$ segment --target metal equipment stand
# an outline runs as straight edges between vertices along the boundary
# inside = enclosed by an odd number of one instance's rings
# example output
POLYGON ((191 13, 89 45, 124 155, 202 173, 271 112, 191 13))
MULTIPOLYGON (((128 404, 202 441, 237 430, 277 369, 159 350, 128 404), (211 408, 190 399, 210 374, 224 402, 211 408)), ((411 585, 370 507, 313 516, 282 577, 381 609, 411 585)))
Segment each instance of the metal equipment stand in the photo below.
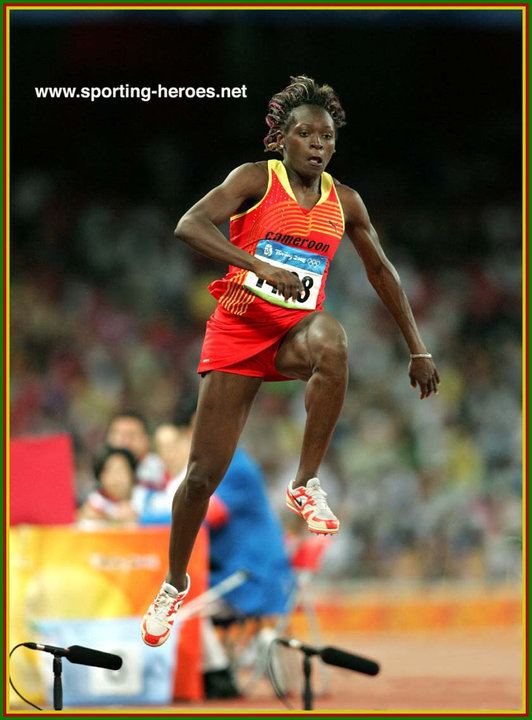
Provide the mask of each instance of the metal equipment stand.
POLYGON ((62 676, 62 660, 61 656, 54 654, 53 663, 53 671, 54 675, 53 692, 54 710, 62 710, 63 708, 62 676))

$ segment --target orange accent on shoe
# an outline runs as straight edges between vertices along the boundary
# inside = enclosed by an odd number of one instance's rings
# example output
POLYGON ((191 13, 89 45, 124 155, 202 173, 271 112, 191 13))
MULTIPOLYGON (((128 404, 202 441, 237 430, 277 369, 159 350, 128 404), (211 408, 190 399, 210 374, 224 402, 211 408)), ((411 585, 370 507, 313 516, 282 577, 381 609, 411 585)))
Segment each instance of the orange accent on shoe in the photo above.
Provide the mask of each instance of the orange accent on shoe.
POLYGON ((162 645, 168 638, 175 619, 177 611, 181 606, 190 588, 190 579, 187 574, 187 588, 174 596, 164 588, 168 583, 163 583, 159 592, 149 607, 143 618, 141 626, 141 633, 143 641, 148 645, 154 647, 162 645))
POLYGON ((317 534, 330 535, 338 532, 340 524, 326 503, 326 494, 321 487, 317 478, 309 480, 306 487, 301 486, 293 489, 289 486, 286 492, 286 504, 289 509, 300 516, 305 520, 310 531, 317 534))

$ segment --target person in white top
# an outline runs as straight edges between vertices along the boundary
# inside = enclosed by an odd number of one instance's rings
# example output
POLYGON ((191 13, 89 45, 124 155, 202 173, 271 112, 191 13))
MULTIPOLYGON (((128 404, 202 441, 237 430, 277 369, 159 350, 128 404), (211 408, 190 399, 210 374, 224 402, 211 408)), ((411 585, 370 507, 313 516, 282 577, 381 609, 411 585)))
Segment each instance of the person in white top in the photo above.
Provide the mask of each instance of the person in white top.
POLYGON ((134 455, 127 448, 108 448, 95 460, 94 471, 98 486, 89 495, 87 499, 78 512, 77 520, 81 521, 85 520, 120 523, 137 521, 138 515, 136 508, 135 494, 137 487, 135 472, 136 462, 134 455))

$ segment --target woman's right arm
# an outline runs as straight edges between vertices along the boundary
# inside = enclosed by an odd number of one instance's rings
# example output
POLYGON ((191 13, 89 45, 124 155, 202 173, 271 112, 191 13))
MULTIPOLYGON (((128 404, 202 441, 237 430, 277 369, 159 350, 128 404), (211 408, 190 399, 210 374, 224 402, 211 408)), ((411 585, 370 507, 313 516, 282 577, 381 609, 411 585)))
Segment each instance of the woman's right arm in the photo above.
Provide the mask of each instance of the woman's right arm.
POLYGON ((253 272, 259 277, 275 287, 287 299, 297 299, 298 293, 303 290, 300 280, 289 271, 274 267, 232 244, 219 230, 217 226, 228 220, 242 205, 246 200, 261 198, 265 193, 267 186, 267 171, 265 166, 254 163, 248 163, 233 170, 222 184, 212 190, 185 213, 178 223, 174 233, 177 238, 183 241, 193 249, 211 259, 221 261, 253 272))

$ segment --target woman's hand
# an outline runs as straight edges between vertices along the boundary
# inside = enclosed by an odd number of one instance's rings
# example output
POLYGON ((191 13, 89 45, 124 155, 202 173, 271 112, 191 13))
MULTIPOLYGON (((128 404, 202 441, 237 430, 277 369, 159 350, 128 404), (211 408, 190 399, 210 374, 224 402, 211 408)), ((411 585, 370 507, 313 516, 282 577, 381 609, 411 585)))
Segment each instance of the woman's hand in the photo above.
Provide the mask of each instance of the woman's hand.
POLYGON ((257 259, 252 271, 261 279, 276 289, 281 296, 287 301, 291 299, 297 302, 299 293, 304 292, 304 288, 299 278, 296 273, 276 267, 266 262, 257 259))
POLYGON ((420 400, 430 396, 432 393, 437 394, 440 381, 439 375, 432 358, 415 358, 410 360, 409 371, 410 383, 413 388, 419 385, 420 393, 420 400))

